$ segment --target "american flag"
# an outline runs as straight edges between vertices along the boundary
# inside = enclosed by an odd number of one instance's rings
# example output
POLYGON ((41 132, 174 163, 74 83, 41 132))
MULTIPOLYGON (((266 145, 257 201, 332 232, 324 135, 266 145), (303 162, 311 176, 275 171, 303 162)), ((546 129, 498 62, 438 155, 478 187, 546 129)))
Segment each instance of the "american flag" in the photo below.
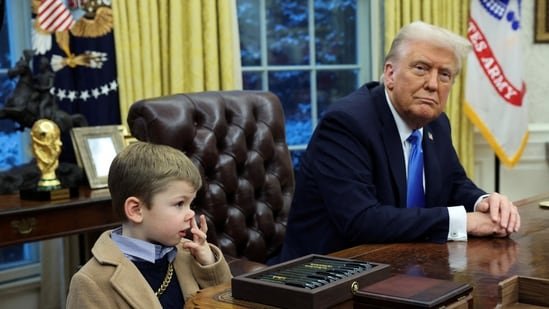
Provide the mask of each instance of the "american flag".
POLYGON ((70 29, 74 25, 75 21, 72 16, 69 10, 61 0, 42 0, 39 6, 38 11, 38 23, 41 28, 46 31, 51 32, 64 31, 70 29))

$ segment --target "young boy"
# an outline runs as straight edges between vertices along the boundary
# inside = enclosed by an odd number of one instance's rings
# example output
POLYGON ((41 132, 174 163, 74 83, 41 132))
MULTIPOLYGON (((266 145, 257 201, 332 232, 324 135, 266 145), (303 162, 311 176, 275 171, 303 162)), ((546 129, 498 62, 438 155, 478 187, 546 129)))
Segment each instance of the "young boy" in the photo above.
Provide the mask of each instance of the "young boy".
POLYGON ((229 281, 232 276, 220 249, 206 241, 207 224, 202 214, 198 227, 191 204, 201 184, 201 178, 196 166, 181 152, 168 146, 137 142, 128 146, 115 157, 110 167, 108 181, 114 210, 123 221, 122 226, 116 229, 104 232, 92 247, 93 258, 84 265, 72 278, 67 299, 67 308, 182 308, 186 299, 200 289, 229 281))

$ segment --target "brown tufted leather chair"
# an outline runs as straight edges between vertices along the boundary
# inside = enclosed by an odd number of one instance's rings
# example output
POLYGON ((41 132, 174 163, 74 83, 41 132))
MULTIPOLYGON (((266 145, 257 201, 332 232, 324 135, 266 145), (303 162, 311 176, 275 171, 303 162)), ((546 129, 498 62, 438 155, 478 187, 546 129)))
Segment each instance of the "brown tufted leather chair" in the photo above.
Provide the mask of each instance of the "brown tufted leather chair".
POLYGON ((197 214, 205 214, 208 226, 208 240, 220 247, 229 262, 234 275, 252 270, 258 265, 239 262, 243 260, 263 263, 279 251, 285 234, 287 218, 294 190, 294 178, 290 154, 285 139, 284 114, 278 98, 270 92, 250 91, 215 91, 208 92, 181 94, 138 101, 131 106, 128 115, 128 124, 132 135, 139 140, 169 145, 185 152, 198 167, 203 177, 203 184, 194 202, 197 214))

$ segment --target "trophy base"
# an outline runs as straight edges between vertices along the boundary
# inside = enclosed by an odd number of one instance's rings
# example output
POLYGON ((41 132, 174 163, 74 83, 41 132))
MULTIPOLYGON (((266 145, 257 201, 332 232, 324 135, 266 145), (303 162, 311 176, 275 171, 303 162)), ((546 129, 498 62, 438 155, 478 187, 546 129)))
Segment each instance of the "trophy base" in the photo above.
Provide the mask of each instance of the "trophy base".
POLYGON ((62 188, 61 184, 59 180, 55 178, 51 179, 40 179, 38 183, 38 190, 43 191, 50 191, 60 189, 62 188))
POLYGON ((72 187, 70 188, 65 188, 49 190, 27 189, 23 189, 19 191, 20 199, 25 200, 50 201, 69 199, 71 198, 78 197, 79 193, 79 187, 72 187))

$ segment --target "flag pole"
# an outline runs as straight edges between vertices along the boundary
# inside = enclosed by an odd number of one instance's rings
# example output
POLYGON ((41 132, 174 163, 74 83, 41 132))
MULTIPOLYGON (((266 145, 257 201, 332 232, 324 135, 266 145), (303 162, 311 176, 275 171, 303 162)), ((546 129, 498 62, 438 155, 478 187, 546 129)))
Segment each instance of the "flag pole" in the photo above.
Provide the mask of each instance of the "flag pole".
POLYGON ((500 185, 500 161, 497 155, 495 155, 495 174, 494 172, 495 177, 494 182, 495 180, 495 186, 494 184, 495 192, 499 193, 500 185))

